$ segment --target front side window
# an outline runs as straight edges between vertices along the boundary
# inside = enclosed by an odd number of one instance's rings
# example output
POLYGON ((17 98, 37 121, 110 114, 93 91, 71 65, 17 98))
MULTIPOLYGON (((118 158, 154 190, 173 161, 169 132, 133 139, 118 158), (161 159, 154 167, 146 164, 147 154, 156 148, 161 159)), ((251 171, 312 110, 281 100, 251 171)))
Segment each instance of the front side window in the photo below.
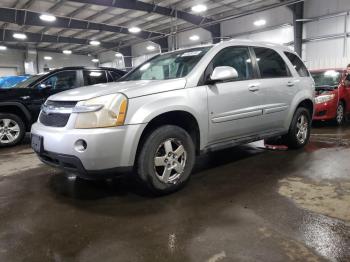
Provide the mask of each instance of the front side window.
POLYGON ((238 73, 238 80, 245 80, 253 78, 253 69, 250 55, 248 47, 227 47, 219 52, 212 61, 212 69, 221 66, 228 66, 234 68, 238 73))
POLYGON ((120 80, 122 81, 147 80, 165 80, 170 79, 181 78, 187 76, 194 67, 207 52, 211 47, 202 47, 200 48, 196 48, 168 53, 162 54, 152 58, 143 64, 132 71, 120 80))
POLYGON ((288 68, 285 62, 279 54, 275 51, 271 49, 267 48, 265 48, 255 47, 254 49, 256 56, 257 62, 259 67, 260 73, 261 78, 278 78, 289 77, 290 73, 288 68))
POLYGON ((65 90, 74 88, 78 87, 77 84, 77 80, 76 71, 63 71, 54 74, 40 84, 39 87, 44 88, 49 88, 55 90, 65 90))
POLYGON ((107 79, 106 72, 101 70, 83 70, 83 74, 84 80, 85 85, 92 85, 102 83, 106 83, 107 81, 107 79))
POLYGON ((309 77, 310 75, 305 65, 299 57, 294 54, 289 52, 285 52, 285 54, 290 61, 291 62, 298 73, 300 77, 309 77))

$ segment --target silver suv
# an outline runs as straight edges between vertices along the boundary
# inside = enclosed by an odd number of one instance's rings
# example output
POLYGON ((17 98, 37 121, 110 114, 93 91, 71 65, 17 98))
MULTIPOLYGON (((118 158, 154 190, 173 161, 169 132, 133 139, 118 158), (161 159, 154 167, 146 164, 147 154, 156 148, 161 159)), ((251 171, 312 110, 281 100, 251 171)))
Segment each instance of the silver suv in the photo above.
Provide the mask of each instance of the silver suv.
POLYGON ((314 104, 314 83, 307 69, 299 57, 288 48, 271 44, 265 44, 239 40, 232 40, 215 45, 198 47, 161 54, 152 58, 129 73, 118 83, 99 84, 89 87, 80 88, 60 93, 49 97, 42 109, 38 121, 32 128, 32 147, 44 163, 75 173, 80 177, 96 179, 127 172, 134 169, 142 181, 153 191, 161 194, 173 192, 183 186, 189 179, 197 154, 220 149, 259 140, 280 136, 291 149, 301 148, 308 143, 314 104))

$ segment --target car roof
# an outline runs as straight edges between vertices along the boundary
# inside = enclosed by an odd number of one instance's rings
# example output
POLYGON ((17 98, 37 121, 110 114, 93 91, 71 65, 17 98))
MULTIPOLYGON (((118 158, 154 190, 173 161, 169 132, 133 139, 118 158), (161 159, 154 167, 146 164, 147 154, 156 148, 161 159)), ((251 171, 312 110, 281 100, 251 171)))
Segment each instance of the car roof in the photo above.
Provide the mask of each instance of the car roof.
POLYGON ((80 70, 84 69, 91 70, 99 70, 103 69, 104 70, 108 70, 115 71, 124 72, 124 70, 116 69, 117 68, 103 67, 94 67, 78 66, 72 66, 70 67, 63 67, 54 69, 49 71, 50 73, 52 72, 56 72, 66 70, 80 70))
POLYGON ((282 51, 283 52, 290 52, 296 54, 293 50, 286 46, 279 44, 267 42, 258 41, 254 41, 249 39, 232 39, 228 40, 225 40, 219 43, 215 44, 206 44, 177 49, 166 53, 174 53, 172 52, 191 50, 199 48, 212 47, 216 47, 220 48, 222 46, 233 46, 237 45, 250 46, 263 47, 282 51))
POLYGON ((318 69, 310 70, 311 73, 316 73, 321 72, 332 71, 330 70, 338 71, 342 72, 346 70, 345 69, 339 68, 327 68, 325 69, 318 69))

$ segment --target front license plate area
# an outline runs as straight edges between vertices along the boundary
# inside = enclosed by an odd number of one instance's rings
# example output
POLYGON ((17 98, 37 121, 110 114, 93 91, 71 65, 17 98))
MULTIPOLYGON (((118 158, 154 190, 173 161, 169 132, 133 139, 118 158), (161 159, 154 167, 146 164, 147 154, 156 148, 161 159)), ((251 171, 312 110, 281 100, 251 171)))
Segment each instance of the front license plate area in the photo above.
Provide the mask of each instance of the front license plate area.
POLYGON ((36 135, 32 134, 31 137, 31 146, 34 151, 39 154, 43 152, 43 137, 41 136, 36 135))

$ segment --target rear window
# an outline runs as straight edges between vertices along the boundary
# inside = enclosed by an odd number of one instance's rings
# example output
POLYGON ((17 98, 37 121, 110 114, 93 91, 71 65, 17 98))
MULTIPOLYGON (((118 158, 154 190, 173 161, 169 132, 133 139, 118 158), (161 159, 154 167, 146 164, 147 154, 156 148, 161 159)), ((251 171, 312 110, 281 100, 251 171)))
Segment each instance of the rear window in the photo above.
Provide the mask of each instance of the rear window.
POLYGON ((310 75, 307 69, 307 68, 303 62, 298 56, 294 54, 289 52, 285 52, 285 54, 293 65, 296 70, 298 73, 300 77, 309 77, 310 75))
POLYGON ((275 51, 271 49, 265 48, 255 47, 254 49, 256 56, 257 62, 259 67, 260 73, 261 78, 278 78, 289 77, 290 73, 288 68, 285 62, 281 56, 275 51))
POLYGON ((83 71, 84 81, 85 85, 92 85, 102 83, 106 83, 107 81, 107 79, 106 72, 102 70, 85 70, 83 71))

